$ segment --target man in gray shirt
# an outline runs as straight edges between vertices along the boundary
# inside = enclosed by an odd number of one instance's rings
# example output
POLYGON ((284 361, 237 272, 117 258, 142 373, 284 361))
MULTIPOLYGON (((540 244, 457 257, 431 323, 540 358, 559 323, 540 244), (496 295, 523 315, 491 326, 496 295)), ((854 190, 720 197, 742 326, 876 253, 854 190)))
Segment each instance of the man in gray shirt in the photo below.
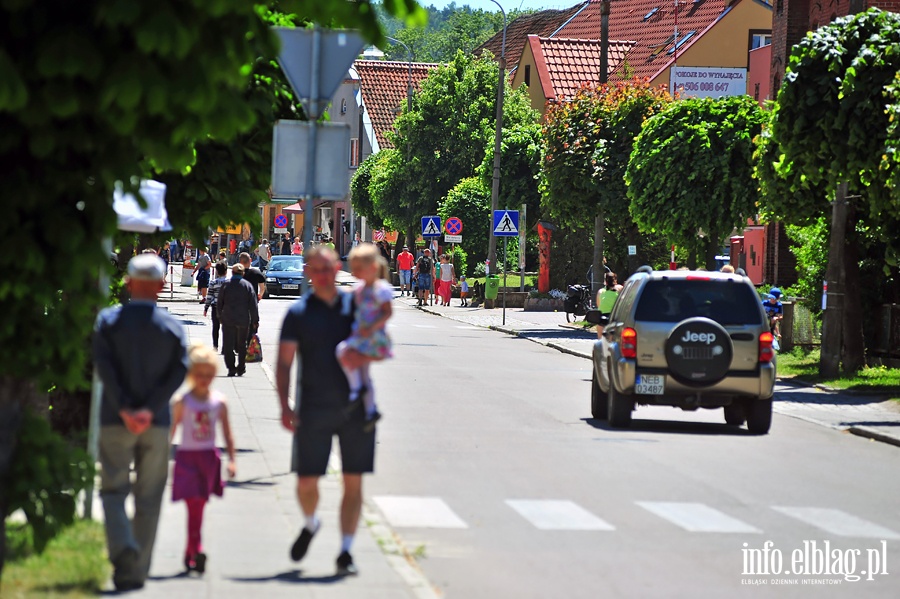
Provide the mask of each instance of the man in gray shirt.
POLYGON ((168 472, 170 414, 169 405, 171 397, 184 380, 188 366, 186 337, 182 325, 165 311, 156 307, 157 294, 164 288, 165 263, 155 254, 140 254, 129 261, 126 283, 132 299, 128 304, 104 309, 98 315, 93 334, 93 359, 103 385, 100 440, 101 494, 104 509, 108 553, 115 569, 113 578, 116 588, 121 591, 142 588, 148 575, 159 515, 168 472), (133 521, 129 519, 124 505, 129 494, 133 494, 135 509, 133 521), (132 462, 136 473, 136 484, 132 486, 129 476, 132 462))

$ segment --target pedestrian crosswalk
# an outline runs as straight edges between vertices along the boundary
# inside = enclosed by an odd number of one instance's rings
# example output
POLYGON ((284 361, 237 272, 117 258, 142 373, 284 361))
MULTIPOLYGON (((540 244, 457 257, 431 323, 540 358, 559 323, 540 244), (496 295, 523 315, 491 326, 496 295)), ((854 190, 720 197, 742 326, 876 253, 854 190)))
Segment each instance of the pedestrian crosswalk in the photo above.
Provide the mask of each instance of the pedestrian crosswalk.
MULTIPOLYGON (((750 523, 714 507, 701 502, 635 501, 635 504, 653 517, 690 533, 724 533, 759 534, 783 528, 784 524, 779 518, 786 517, 821 532, 842 537, 899 540, 900 536, 896 531, 839 509, 801 506, 768 506, 769 514, 762 518, 754 510, 755 518, 766 521, 750 523)), ((616 525, 574 501, 559 499, 507 499, 501 502, 534 528, 541 531, 620 531, 627 527, 616 525)), ((439 497, 379 495, 372 498, 391 526, 398 528, 467 529, 470 525, 455 512, 452 506, 439 497)))

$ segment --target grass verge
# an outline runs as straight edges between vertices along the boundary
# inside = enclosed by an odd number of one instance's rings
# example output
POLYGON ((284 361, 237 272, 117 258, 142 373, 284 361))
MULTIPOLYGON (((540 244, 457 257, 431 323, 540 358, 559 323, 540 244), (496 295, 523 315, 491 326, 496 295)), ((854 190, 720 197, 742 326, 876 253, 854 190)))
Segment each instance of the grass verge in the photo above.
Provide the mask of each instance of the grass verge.
POLYGON ((43 554, 34 554, 30 530, 25 524, 7 523, 7 552, 0 590, 3 599, 59 598, 72 599, 96 596, 110 576, 110 565, 106 558, 103 523, 79 520, 50 542, 43 554))
POLYGON ((891 398, 900 400, 900 369, 886 367, 882 366, 865 368, 853 376, 846 376, 835 379, 827 379, 820 376, 818 371, 820 355, 819 350, 806 351, 796 348, 790 352, 779 354, 777 360, 778 374, 780 378, 786 378, 813 384, 819 384, 836 389, 842 389, 868 393, 889 395, 891 398))

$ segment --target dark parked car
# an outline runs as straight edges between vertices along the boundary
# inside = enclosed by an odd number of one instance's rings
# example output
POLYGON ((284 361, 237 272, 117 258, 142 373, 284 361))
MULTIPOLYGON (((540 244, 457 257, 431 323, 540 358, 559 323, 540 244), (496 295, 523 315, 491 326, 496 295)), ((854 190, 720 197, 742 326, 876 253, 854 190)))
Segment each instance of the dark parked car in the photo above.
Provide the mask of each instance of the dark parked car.
POLYGON ((278 255, 273 257, 268 264, 265 272, 266 282, 266 295, 299 295, 302 281, 304 264, 301 256, 278 255))

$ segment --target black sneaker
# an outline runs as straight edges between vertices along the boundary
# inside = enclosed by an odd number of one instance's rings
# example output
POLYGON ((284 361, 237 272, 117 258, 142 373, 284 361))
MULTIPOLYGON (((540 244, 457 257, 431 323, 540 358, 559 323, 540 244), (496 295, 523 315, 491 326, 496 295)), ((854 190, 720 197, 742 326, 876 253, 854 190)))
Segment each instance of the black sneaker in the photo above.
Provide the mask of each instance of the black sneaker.
POLYGON ((296 540, 292 546, 290 552, 291 559, 296 562, 300 561, 306 554, 312 539, 315 533, 304 527, 296 540))
POLYGON ((194 558, 194 569, 197 573, 202 574, 205 572, 205 568, 207 560, 206 554, 202 553, 197 553, 194 558))
POLYGON ((227 374, 228 377, 232 377, 236 376, 236 371, 234 370, 229 370, 227 374))
POLYGON ((114 569, 113 581, 117 591, 122 592, 135 590, 143 588, 144 584, 138 571, 138 563, 139 556, 137 551, 132 548, 125 548, 119 555, 113 563, 114 569))
POLYGON ((343 551, 338 557, 336 561, 337 569, 337 576, 350 576, 358 574, 358 570, 353 561, 353 559, 349 552, 343 551))

